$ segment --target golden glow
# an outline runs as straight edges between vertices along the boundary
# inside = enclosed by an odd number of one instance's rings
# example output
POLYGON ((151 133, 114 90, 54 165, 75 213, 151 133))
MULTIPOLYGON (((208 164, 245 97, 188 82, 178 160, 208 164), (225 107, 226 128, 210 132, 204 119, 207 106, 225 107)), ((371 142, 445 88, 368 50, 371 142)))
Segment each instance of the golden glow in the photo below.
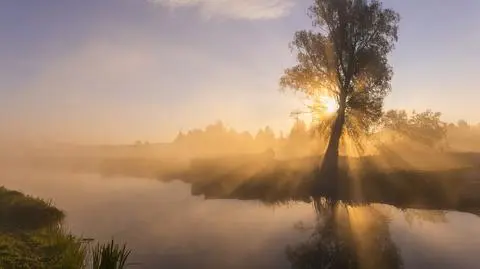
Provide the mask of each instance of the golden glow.
POLYGON ((327 95, 322 94, 307 98, 304 101, 305 107, 309 110, 302 114, 302 119, 308 122, 316 122, 331 118, 337 111, 339 107, 338 103, 334 97, 327 95))
POLYGON ((323 96, 319 98, 321 103, 324 108, 326 113, 330 114, 335 113, 338 109, 339 107, 337 102, 333 97, 327 96, 323 96))

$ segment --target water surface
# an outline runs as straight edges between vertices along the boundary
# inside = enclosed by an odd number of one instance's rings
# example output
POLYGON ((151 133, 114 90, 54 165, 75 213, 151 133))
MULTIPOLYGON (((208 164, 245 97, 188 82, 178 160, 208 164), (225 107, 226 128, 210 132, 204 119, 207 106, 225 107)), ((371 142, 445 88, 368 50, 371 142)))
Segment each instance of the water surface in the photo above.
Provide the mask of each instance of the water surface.
POLYGON ((327 243, 345 240, 354 246, 356 261, 362 263, 387 263, 389 268, 477 268, 480 263, 480 217, 467 213, 419 210, 413 209, 401 210, 391 206, 378 204, 357 206, 341 205, 314 207, 313 203, 293 202, 286 204, 267 205, 259 201, 241 201, 232 199, 206 200, 201 196, 192 196, 189 185, 178 181, 167 183, 154 180, 122 177, 107 178, 92 174, 45 173, 37 171, 19 170, 0 172, 0 185, 54 201, 55 205, 67 212, 66 225, 73 233, 106 241, 113 237, 117 240, 126 242, 134 251, 130 261, 140 263, 131 268, 293 268, 305 268, 320 261, 349 254, 349 247, 327 254, 322 247, 327 243), (333 236, 327 232, 330 223, 338 227, 342 234, 333 236), (382 260, 374 258, 383 255, 382 260), (312 256, 315 260, 309 261, 312 256))

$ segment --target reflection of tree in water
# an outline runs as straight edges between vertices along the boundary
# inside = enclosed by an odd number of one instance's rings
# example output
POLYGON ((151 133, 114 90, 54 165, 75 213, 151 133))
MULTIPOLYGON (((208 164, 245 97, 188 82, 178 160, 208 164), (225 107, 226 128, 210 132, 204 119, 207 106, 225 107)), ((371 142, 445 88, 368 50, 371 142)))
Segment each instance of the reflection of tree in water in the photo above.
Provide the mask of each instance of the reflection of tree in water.
POLYGON ((446 223, 447 221, 446 213, 445 211, 435 210, 428 210, 430 211, 425 210, 411 209, 406 209, 404 212, 406 222, 411 226, 415 224, 416 223, 421 224, 425 222, 432 223, 446 223))
POLYGON ((389 218, 381 212, 372 206, 351 206, 338 202, 328 202, 324 200, 319 200, 314 203, 317 214, 317 221, 309 240, 293 247, 289 246, 286 251, 288 259, 292 263, 292 268, 299 269, 316 268, 347 269, 351 268, 372 269, 380 268, 384 269, 397 268, 403 268, 402 260, 398 249, 392 240, 388 227, 389 218))
POLYGON ((420 225, 427 223, 435 224, 440 223, 448 223, 447 215, 447 211, 441 210, 428 210, 408 208, 404 209, 399 209, 392 206, 376 204, 375 208, 382 212, 383 214, 389 218, 393 217, 396 213, 395 211, 401 210, 402 216, 409 226, 420 225))

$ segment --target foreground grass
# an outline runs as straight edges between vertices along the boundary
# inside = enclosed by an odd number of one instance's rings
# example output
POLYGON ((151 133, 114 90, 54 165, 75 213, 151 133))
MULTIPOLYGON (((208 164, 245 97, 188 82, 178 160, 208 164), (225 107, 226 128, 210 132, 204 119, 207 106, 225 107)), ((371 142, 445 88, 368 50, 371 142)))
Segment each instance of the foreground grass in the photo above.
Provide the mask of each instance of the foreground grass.
POLYGON ((125 245, 121 247, 113 241, 107 244, 98 244, 90 251, 87 241, 72 235, 62 228, 61 223, 64 217, 64 213, 55 207, 49 202, 0 187, 0 269, 79 269, 83 268, 102 269, 121 269, 126 267, 126 261, 130 253, 125 245))
POLYGON ((116 244, 113 240, 106 244, 98 244, 93 248, 92 253, 92 267, 96 269, 120 269, 126 267, 126 262, 132 250, 128 250, 125 245, 121 246, 116 244))
POLYGON ((38 269, 49 268, 82 268, 86 255, 86 248, 81 239, 74 237, 61 228, 61 222, 64 217, 64 213, 60 210, 56 208, 49 202, 0 187, 0 268, 23 268, 27 269, 32 268, 38 269))
POLYGON ((61 228, 46 228, 38 231, 18 233, 0 233, 0 268, 20 268, 31 269, 63 268, 68 269, 84 268, 86 255, 87 254, 86 247, 81 240, 65 232, 61 228))

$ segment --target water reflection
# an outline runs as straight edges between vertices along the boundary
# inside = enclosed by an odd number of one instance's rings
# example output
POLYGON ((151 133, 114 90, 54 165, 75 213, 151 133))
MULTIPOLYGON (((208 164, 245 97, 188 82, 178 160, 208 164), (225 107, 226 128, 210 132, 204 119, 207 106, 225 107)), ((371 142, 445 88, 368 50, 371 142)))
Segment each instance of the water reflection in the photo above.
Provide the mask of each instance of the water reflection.
MULTIPOLYGON (((476 268, 480 260, 469 253, 480 246, 480 240, 467 239, 459 243, 464 246, 459 251, 458 244, 448 236, 461 232, 457 230, 448 230, 441 233, 430 228, 432 232, 424 230, 420 236, 424 239, 430 236, 452 240, 436 244, 427 245, 414 240, 407 242, 399 240, 408 245, 407 256, 402 254, 391 234, 391 219, 400 215, 409 228, 415 229, 418 224, 431 224, 436 229, 439 224, 448 225, 447 209, 455 208, 478 216, 480 211, 477 202, 466 204, 447 199, 439 198, 442 194, 432 195, 412 202, 412 196, 396 196, 393 200, 384 194, 365 196, 359 200, 346 195, 347 200, 336 200, 310 197, 302 188, 284 186, 282 181, 243 180, 233 183, 213 178, 207 179, 201 178, 190 182, 192 195, 201 195, 208 199, 220 199, 259 200, 268 205, 277 205, 304 202, 312 204, 316 215, 316 223, 310 228, 301 223, 295 225, 298 230, 310 230, 310 235, 308 239, 296 245, 289 245, 285 253, 293 269, 316 268, 360 268, 364 269, 377 268, 476 268), (389 205, 375 203, 375 201, 388 202, 389 205), (429 258, 419 257, 420 252, 429 258), (409 258, 408 263, 403 261, 405 256, 409 258), (430 210, 419 209, 426 207, 430 210)), ((479 233, 480 229, 476 229, 474 233, 479 233)))
POLYGON ((288 259, 294 269, 323 268, 341 269, 346 268, 372 269, 377 268, 392 269, 403 268, 403 262, 398 248, 393 241, 389 229, 389 218, 373 206, 352 206, 339 202, 332 202, 325 199, 315 199, 314 203, 317 214, 317 221, 312 230, 310 239, 295 246, 289 246, 286 251, 288 259))
POLYGON ((274 268, 278 269, 297 268, 453 268, 465 269, 476 268, 480 261, 477 253, 480 246, 480 218, 466 214, 439 210, 402 209, 380 204, 351 204, 315 199, 300 195, 289 195, 267 191, 249 192, 223 185, 218 181, 189 184, 177 181, 167 183, 150 180, 123 177, 103 178, 97 175, 80 175, 28 173, 24 169, 13 175, 0 170, 0 184, 52 200, 67 213, 67 224, 76 234, 107 240, 113 236, 120 241, 126 241, 135 250, 131 261, 143 263, 133 268, 274 268))

